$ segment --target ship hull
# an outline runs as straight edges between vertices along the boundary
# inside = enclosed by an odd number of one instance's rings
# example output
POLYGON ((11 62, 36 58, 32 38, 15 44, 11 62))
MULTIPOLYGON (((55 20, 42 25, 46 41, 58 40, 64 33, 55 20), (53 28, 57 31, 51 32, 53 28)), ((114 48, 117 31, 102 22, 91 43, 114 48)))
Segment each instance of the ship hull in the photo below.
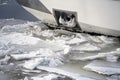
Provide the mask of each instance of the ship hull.
POLYGON ((33 0, 26 0, 29 2, 27 6, 27 7, 23 7, 27 10, 32 14, 37 17, 37 18, 41 20, 52 24, 59 25, 59 23, 56 17, 60 16, 61 15, 56 15, 56 11, 60 12, 64 12, 68 14, 69 13, 74 13, 75 17, 76 15, 76 20, 79 25, 79 26, 82 31, 89 32, 99 33, 102 34, 116 36, 120 36, 120 15, 119 17, 120 11, 120 1, 118 0, 75 0, 63 0, 65 1, 57 0, 35 0, 33 3, 33 0), (28 6, 30 8, 27 8, 28 6), (40 9, 37 8, 39 7, 40 9), (45 17, 44 15, 45 13, 45 17), (43 15, 40 15, 41 14, 43 15))

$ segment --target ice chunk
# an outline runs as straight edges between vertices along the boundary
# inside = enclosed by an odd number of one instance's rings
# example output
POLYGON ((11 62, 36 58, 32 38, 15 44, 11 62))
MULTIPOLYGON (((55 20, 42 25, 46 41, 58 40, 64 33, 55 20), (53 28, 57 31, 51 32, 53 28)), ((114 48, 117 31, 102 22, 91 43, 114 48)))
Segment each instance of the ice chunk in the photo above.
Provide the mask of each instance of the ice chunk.
POLYGON ((4 58, 0 60, 0 64, 7 64, 10 59, 10 57, 6 55, 5 58, 4 58))
MULTIPOLYGON (((0 25, 2 29, 3 27, 10 25, 12 29, 13 24, 14 25, 18 25, 21 24, 19 25, 23 24, 23 26, 25 22, 26 23, 28 21, 17 19, 12 18, 8 19, 0 19, 0 25)), ((6 29, 7 29, 8 28, 6 28, 6 29)), ((5 29, 5 28, 4 28, 4 29, 5 29)))
POLYGON ((58 75, 53 74, 49 74, 49 75, 42 77, 38 76, 34 77, 31 77, 32 80, 52 80, 58 77, 58 75))
POLYGON ((45 37, 48 37, 49 38, 54 36, 54 33, 50 30, 45 30, 40 33, 40 34, 45 37))
POLYGON ((48 67, 42 66, 38 66, 37 69, 44 70, 50 72, 59 74, 64 75, 76 80, 97 80, 86 76, 85 76, 78 74, 69 72, 58 68, 48 67))
POLYGON ((74 36, 61 35, 56 37, 54 36, 55 41, 56 40, 61 40, 68 41, 74 38, 74 36))
POLYGON ((4 44, 0 42, 0 57, 3 57, 9 54, 11 54, 11 50, 13 54, 15 52, 12 50, 15 50, 15 47, 11 46, 10 47, 8 43, 4 44))
POLYGON ((36 80, 74 80, 68 77, 55 74, 51 73, 53 74, 49 74, 44 76, 34 76, 29 79, 36 80))
POLYGON ((33 45, 38 43, 40 39, 38 38, 27 36, 26 36, 21 33, 12 33, 10 34, 4 35, 1 37, 0 35, 0 42, 5 43, 3 44, 8 43, 21 45, 33 45))
POLYGON ((107 61, 113 62, 117 62, 119 58, 119 56, 108 55, 106 58, 107 61))
POLYGON ((65 55, 69 53, 70 53, 71 49, 71 47, 70 46, 66 46, 64 50, 64 55, 65 55))
POLYGON ((85 61, 88 60, 92 60, 102 58, 104 57, 102 56, 97 55, 97 52, 96 54, 90 53, 81 53, 77 54, 79 53, 75 54, 74 53, 72 54, 71 55, 70 59, 75 60, 81 60, 85 61))
POLYGON ((25 63, 23 65, 24 68, 29 69, 33 69, 41 63, 43 59, 39 58, 36 58, 31 60, 25 61, 25 63))
POLYGON ((65 44, 67 43, 63 40, 46 40, 46 42, 48 42, 50 44, 57 44, 55 45, 57 49, 57 46, 61 46, 61 49, 63 49, 64 53, 65 54, 69 53, 71 49, 72 48, 68 45, 65 44))
POLYGON ((112 52, 100 53, 83 53, 71 54, 73 56, 71 58, 75 60, 89 60, 102 59, 106 59, 106 61, 113 62, 117 62, 119 58, 120 54, 120 52, 118 51, 110 51, 112 52))
MULTIPOLYGON (((30 53, 25 52, 22 54, 12 54, 10 55, 13 59, 18 60, 28 59, 40 57, 41 53, 42 54, 44 53, 40 51, 43 49, 39 49, 41 50, 34 51, 28 52, 30 53)), ((45 50, 45 49, 44 48, 44 50, 45 50)))
POLYGON ((55 28, 54 33, 60 35, 72 36, 73 35, 74 37, 74 33, 71 32, 66 30, 58 29, 56 29, 55 28))
POLYGON ((59 52, 53 52, 52 50, 48 49, 42 49, 42 48, 37 51, 33 51, 28 54, 14 54, 10 55, 15 59, 17 60, 26 59, 32 59, 28 61, 24 61, 26 62, 23 64, 24 67, 30 69, 34 69, 34 66, 35 68, 38 64, 50 66, 57 66, 63 64, 64 60, 65 60, 64 55, 66 54, 59 52), (33 65, 30 63, 35 63, 33 65))
POLYGON ((72 49, 74 50, 87 51, 97 51, 102 49, 96 45, 94 45, 90 43, 86 43, 86 44, 81 45, 74 48, 72 49))
POLYGON ((29 80, 28 77, 25 77, 24 80, 29 80))
POLYGON ((120 80, 120 75, 113 75, 109 77, 107 77, 107 80, 120 80))
POLYGON ((120 55, 120 51, 110 51, 112 52, 100 53, 99 52, 98 56, 102 56, 106 58, 107 61, 113 62, 117 62, 117 60, 118 60, 120 55))
POLYGON ((120 74, 120 63, 119 62, 117 63, 108 62, 106 61, 97 60, 95 61, 94 61, 84 67, 84 69, 85 69, 96 72, 100 74, 112 75, 113 74, 120 74))
POLYGON ((103 41, 98 37, 100 36, 95 36, 89 35, 88 37, 90 41, 98 43, 103 43, 103 41))
POLYGON ((86 41, 86 40, 78 38, 74 38, 68 41, 66 41, 66 44, 76 44, 81 43, 86 41))
POLYGON ((13 59, 18 60, 28 59, 36 57, 38 55, 33 54, 29 54, 28 53, 24 54, 12 54, 10 55, 13 59))
POLYGON ((104 43, 109 44, 115 43, 119 41, 117 38, 110 37, 104 36, 99 36, 99 37, 104 43))
POLYGON ((117 48, 116 51, 120 51, 120 48, 117 48))
POLYGON ((26 69, 22 69, 23 73, 28 73, 26 74, 33 73, 42 73, 42 71, 40 70, 34 70, 26 69))

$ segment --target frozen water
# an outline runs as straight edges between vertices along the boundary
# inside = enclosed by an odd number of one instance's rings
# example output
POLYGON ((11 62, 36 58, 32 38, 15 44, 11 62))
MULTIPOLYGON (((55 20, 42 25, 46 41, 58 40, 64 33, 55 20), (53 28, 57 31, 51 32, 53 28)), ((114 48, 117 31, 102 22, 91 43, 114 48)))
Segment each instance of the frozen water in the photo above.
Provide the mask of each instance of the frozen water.
POLYGON ((49 74, 49 75, 42 77, 42 78, 38 76, 39 77, 35 76, 37 77, 31 77, 32 80, 52 80, 58 77, 57 75, 53 74, 49 74))
POLYGON ((7 64, 10 59, 10 57, 6 55, 5 58, 4 58, 0 60, 0 64, 7 64))
POLYGON ((82 33, 76 33, 63 30, 49 30, 48 27, 39 21, 35 21, 38 20, 33 16, 27 12, 23 10, 23 8, 17 4, 16 4, 15 0, 0 0, 2 4, 0 4, 0 13, 1 11, 0 18, 0 30, 0 69, 2 73, 0 71, 0 80, 32 80, 30 79, 37 80, 53 80, 55 77, 55 80, 63 79, 66 80, 98 80, 119 80, 120 68, 119 62, 120 56, 120 46, 118 38, 109 37, 105 36, 98 36, 94 35, 94 36, 88 34, 82 33), (4 18, 12 18, 10 19, 2 19, 4 18), (68 67, 65 66, 69 63, 68 67), (31 20, 36 22, 30 22, 31 20), (72 61, 76 63, 74 65, 72 61), (30 20, 30 21, 24 21, 26 20, 30 20), (63 65, 64 69, 61 67, 63 65), (112 75, 110 76, 105 76, 107 75, 112 75), (25 20, 20 20, 20 19, 24 19, 25 20), (6 78, 9 77, 9 79, 6 78), (97 60, 100 59, 102 60, 97 60), (83 70, 86 69, 88 70, 83 70), (90 72, 93 71, 95 72, 90 72), (32 75, 30 74, 33 73, 32 75), (63 78, 66 77, 68 78, 63 78))
POLYGON ((112 76, 107 78, 107 80, 120 80, 120 76, 118 75, 112 75, 112 76))
POLYGON ((40 49, 40 50, 33 52, 32 51, 29 55, 28 53, 28 56, 26 56, 27 54, 24 55, 24 54, 20 56, 18 55, 14 56, 14 55, 11 56, 17 60, 20 59, 24 59, 31 58, 31 60, 27 61, 26 60, 24 65, 23 63, 23 67, 27 68, 28 69, 33 69, 38 65, 40 64, 41 65, 53 66, 57 66, 63 64, 64 60, 65 60, 64 57, 64 53, 56 52, 56 53, 51 50, 47 49, 40 49))
MULTIPOLYGON (((91 73, 90 72, 84 75, 76 73, 74 73, 75 68, 69 68, 74 72, 70 72, 63 69, 64 70, 62 70, 57 67, 63 66, 68 63, 72 65, 69 66, 73 66, 73 64, 71 64, 71 60, 75 61, 76 63, 81 61, 82 60, 85 64, 87 67, 87 63, 90 63, 89 59, 93 61, 97 59, 102 59, 106 61, 110 61, 107 64, 111 64, 116 65, 119 60, 119 54, 120 52, 117 38, 108 37, 104 36, 92 36, 88 34, 80 33, 75 33, 63 30, 49 30, 43 23, 39 22, 32 22, 19 20, 11 19, 2 19, 4 20, 0 20, 0 47, 0 61, 1 65, 5 65, 6 66, 11 64, 9 63, 13 63, 14 64, 10 66, 12 66, 16 65, 19 66, 21 71, 23 71, 22 75, 26 76, 24 74, 30 75, 30 73, 35 73, 40 74, 38 73, 43 73, 45 72, 40 70, 44 70, 48 72, 46 73, 48 74, 51 72, 60 75, 66 76, 72 78, 76 80, 103 80, 107 80, 102 75, 95 73, 94 72, 93 76, 87 75, 91 73), (102 78, 97 79, 95 74, 102 76, 102 78), (39 66, 40 71, 34 69, 38 68, 39 66)), ((92 69, 94 67, 96 68, 90 70, 94 70, 99 72, 98 73, 106 74, 110 74, 115 73, 116 69, 120 69, 118 67, 113 69, 113 66, 108 69, 109 65, 104 67, 106 69, 105 72, 98 68, 98 65, 97 67, 92 65, 92 69)), ((48 78, 49 75, 45 75, 44 77, 40 77, 34 75, 29 77, 23 78, 22 79, 39 79, 43 80, 46 79, 50 80, 50 78, 48 78)), ((102 64, 106 64, 106 63, 101 62, 99 68, 102 64)), ((80 70, 83 70, 83 67, 80 67, 80 70)), ((78 65, 75 66, 79 67, 78 65)), ((80 64, 80 65, 84 66, 81 64, 80 64)), ((91 64, 90 67, 91 69, 91 64)))
POLYGON ((120 63, 119 62, 115 63, 105 61, 101 61, 97 60, 95 61, 94 61, 84 67, 84 68, 88 70, 97 72, 97 73, 109 75, 116 74, 120 74, 120 63))
POLYGON ((98 51, 102 49, 96 45, 89 43, 88 43, 81 45, 77 46, 74 48, 72 49, 74 50, 87 51, 98 51))
POLYGON ((38 43, 39 41, 39 39, 34 37, 27 36, 23 34, 19 33, 10 33, 12 34, 7 34, 6 36, 6 34, 0 37, 0 42, 6 44, 7 43, 11 44, 24 45, 33 45, 38 43))
POLYGON ((72 73, 61 69, 49 67, 42 66, 38 66, 37 69, 43 70, 47 70, 46 71, 55 73, 64 75, 76 80, 82 80, 80 79, 85 80, 97 80, 83 75, 72 73))
POLYGON ((78 38, 74 38, 66 42, 66 44, 77 44, 87 41, 79 38, 78 38))

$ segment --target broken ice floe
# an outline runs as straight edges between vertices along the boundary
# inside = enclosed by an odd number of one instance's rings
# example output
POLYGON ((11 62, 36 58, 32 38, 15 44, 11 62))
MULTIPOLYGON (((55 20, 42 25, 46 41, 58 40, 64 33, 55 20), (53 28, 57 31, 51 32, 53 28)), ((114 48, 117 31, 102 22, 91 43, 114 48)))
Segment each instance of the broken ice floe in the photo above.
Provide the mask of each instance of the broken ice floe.
POLYGON ((104 61, 97 60, 95 61, 94 61, 84 67, 84 69, 96 72, 100 74, 110 75, 115 74, 120 74, 120 63, 119 62, 115 63, 104 61))
POLYGON ((97 53, 89 53, 81 52, 77 53, 74 51, 73 53, 71 50, 70 54, 71 53, 69 56, 70 59, 73 60, 80 60, 84 61, 88 60, 92 60, 97 59, 102 57, 100 56, 98 56, 97 53))
POLYGON ((83 52, 85 53, 81 52, 74 54, 74 51, 73 54, 70 55, 72 55, 71 58, 71 59, 76 60, 85 60, 83 61, 88 60, 102 59, 110 62, 118 62, 118 60, 120 56, 120 51, 111 51, 111 52, 97 53, 87 53, 83 52))
POLYGON ((36 51, 32 51, 28 53, 20 54, 13 54, 9 55, 14 59, 16 60, 20 60, 27 59, 34 58, 43 57, 40 55, 45 54, 46 54, 46 57, 48 53, 49 55, 50 51, 49 49, 41 49, 43 48, 40 49, 36 51))
POLYGON ((45 37, 49 38, 54 36, 54 35, 53 31, 49 30, 44 30, 43 32, 42 30, 40 34, 45 37))
POLYGON ((27 21, 22 20, 18 19, 10 18, 12 19, 0 19, 0 26, 4 27, 5 26, 9 25, 13 26, 14 25, 23 24, 27 22, 27 21))
POLYGON ((42 73, 42 71, 40 70, 34 70, 26 69, 22 69, 22 71, 24 74, 35 73, 42 73))
POLYGON ((58 52, 60 50, 64 50, 64 54, 66 54, 69 53, 71 49, 71 47, 68 45, 66 45, 64 40, 46 40, 46 41, 48 44, 55 45, 53 47, 55 47, 55 49, 58 49, 57 47, 59 46, 59 47, 61 47, 61 48, 59 48, 58 52), (56 46, 56 47, 55 46, 56 46))
POLYGON ((98 37, 100 36, 93 36, 89 35, 88 38, 88 40, 94 42, 99 43, 103 43, 103 41, 98 37))
POLYGON ((34 37, 26 36, 21 33, 13 33, 5 35, 4 34, 1 38, 0 36, 0 42, 5 44, 8 43, 22 45, 33 45, 38 43, 40 39, 34 37))
POLYGON ((99 36, 99 37, 104 43, 109 44, 117 43, 119 40, 117 38, 104 36, 99 36))
POLYGON ((98 51, 102 49, 96 45, 94 45, 90 43, 86 43, 81 45, 80 45, 73 48, 72 50, 76 50, 85 51, 98 51))
POLYGON ((14 47, 9 45, 8 43, 4 44, 0 42, 0 57, 3 57, 10 54, 15 54, 13 53, 19 52, 19 49, 18 49, 14 47), (1 44, 2 44, 2 45, 1 46, 1 44))
POLYGON ((49 73, 50 74, 46 74, 34 76, 30 77, 29 75, 29 77, 25 77, 24 80, 74 80, 70 78, 69 77, 57 74, 49 73))
POLYGON ((18 60, 22 60, 27 59, 34 58, 38 55, 33 54, 29 54, 27 53, 25 54, 12 54, 10 55, 13 59, 18 60))
POLYGON ((120 75, 113 75, 109 77, 107 77, 107 80, 120 80, 120 75))
POLYGON ((78 44, 86 41, 86 40, 78 38, 74 38, 68 41, 66 41, 66 44, 70 44, 68 45, 73 44, 78 44))
POLYGON ((68 37, 73 36, 75 35, 75 34, 69 31, 64 30, 60 29, 56 29, 55 31, 54 29, 54 33, 60 36, 63 35, 70 36, 68 37))
POLYGON ((29 69, 33 69, 37 66, 40 65, 53 66, 57 66, 62 64, 66 61, 63 60, 65 60, 64 55, 65 57, 65 54, 60 52, 53 52, 52 50, 48 49, 40 49, 40 50, 33 52, 32 52, 28 54, 17 54, 19 55, 15 54, 14 54, 10 56, 14 58, 13 59, 17 60, 26 59, 31 59, 26 61, 25 62, 23 65, 23 67, 29 69))
MULTIPOLYGON (((40 23, 42 22, 30 22, 19 20, 9 19, 7 20, 0 20, 0 29, 1 27, 0 34, 0 56, 2 56, 1 60, 0 61, 1 64, 8 64, 6 63, 10 61, 9 60, 12 56, 12 59, 16 60, 21 64, 21 62, 24 62, 22 65, 24 68, 22 68, 22 71, 27 74, 32 73, 38 73, 42 72, 39 70, 35 70, 36 67, 40 65, 40 66, 47 66, 43 68, 41 67, 41 70, 43 70, 54 73, 60 74, 71 77, 74 79, 79 80, 97 80, 99 79, 94 79, 90 77, 81 75, 79 73, 78 75, 73 73, 62 70, 58 70, 54 68, 51 68, 51 66, 54 67, 62 64, 66 61, 65 57, 69 52, 73 55, 71 55, 74 60, 90 60, 101 59, 109 61, 109 63, 105 66, 101 68, 97 63, 95 63, 96 65, 92 66, 93 70, 96 72, 104 74, 111 75, 110 73, 114 74, 119 73, 119 67, 112 68, 115 66, 110 66, 108 65, 110 64, 114 65, 116 65, 110 62, 116 62, 117 65, 118 62, 120 50, 118 49, 115 51, 110 51, 103 53, 104 51, 102 53, 98 53, 98 51, 99 51, 110 44, 111 45, 112 44, 114 48, 114 42, 115 44, 117 40, 118 39, 104 36, 92 36, 87 34, 81 33, 73 33, 68 31, 62 30, 43 30, 43 28, 46 29, 48 28, 43 24, 40 23), (115 72, 115 70, 117 71, 118 69, 118 72, 115 72), (74 52, 77 51, 78 51, 78 53, 74 52), (23 69, 26 68, 28 69, 23 69), (90 54, 89 52, 90 50, 90 54)), ((37 76, 29 77, 35 80, 43 80, 48 79, 48 76, 51 77, 48 75, 46 75, 41 77, 37 76)), ((14 63, 11 63, 12 67, 14 68, 14 63)), ((117 80, 115 76, 114 78, 112 75, 111 80, 112 78, 117 80)), ((29 78, 26 78, 26 80, 29 80, 29 78)), ((114 50, 116 48, 115 46, 114 50)), ((57 75, 58 77, 60 76, 58 75, 57 75)), ((50 78, 53 79, 53 77, 50 78)), ((60 78, 55 78, 58 79, 60 78)))
POLYGON ((3 26, 1 27, 1 30, 0 30, 1 32, 5 32, 8 33, 8 32, 26 32, 27 29, 27 31, 30 30, 33 31, 33 30, 42 30, 42 29, 47 29, 48 27, 42 23, 41 23, 41 21, 37 21, 37 22, 29 22, 29 21, 24 21, 24 20, 15 20, 15 19, 4 19, 0 21, 1 23, 0 23, 0 26, 3 26), (2 22, 1 21, 2 21, 2 22), (31 29, 32 28, 32 29, 31 29))
POLYGON ((44 70, 50 72, 59 74, 64 75, 76 80, 98 80, 93 78, 92 78, 82 75, 76 73, 72 73, 58 68, 47 67, 43 66, 38 66, 37 69, 44 70))
POLYGON ((24 68, 29 69, 33 69, 37 66, 42 62, 42 59, 40 58, 36 58, 31 60, 25 61, 25 63, 23 65, 24 68))
POLYGON ((57 78, 59 76, 54 74, 53 74, 49 74, 47 75, 42 77, 40 76, 31 77, 32 80, 52 80, 57 78))
POLYGON ((0 65, 5 64, 7 64, 10 59, 10 57, 6 55, 3 59, 0 59, 0 65))
POLYGON ((100 53, 97 55, 100 56, 104 58, 106 58, 107 61, 113 62, 117 62, 120 56, 120 51, 110 51, 112 52, 100 53))
POLYGON ((106 60, 110 62, 118 62, 119 58, 119 56, 108 55, 107 57, 106 55, 106 60))

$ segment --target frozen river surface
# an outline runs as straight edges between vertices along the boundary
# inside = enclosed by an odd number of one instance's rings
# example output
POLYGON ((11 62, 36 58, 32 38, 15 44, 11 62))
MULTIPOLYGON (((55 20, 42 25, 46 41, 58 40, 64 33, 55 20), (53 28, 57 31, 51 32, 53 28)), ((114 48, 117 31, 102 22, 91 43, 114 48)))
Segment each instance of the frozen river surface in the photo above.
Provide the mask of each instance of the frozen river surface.
POLYGON ((120 80, 120 60, 119 62, 120 56, 120 43, 118 38, 103 36, 91 35, 83 33, 76 33, 63 30, 49 30, 48 27, 40 22, 29 22, 20 20, 10 19, 1 19, 0 22, 0 80, 120 80))

